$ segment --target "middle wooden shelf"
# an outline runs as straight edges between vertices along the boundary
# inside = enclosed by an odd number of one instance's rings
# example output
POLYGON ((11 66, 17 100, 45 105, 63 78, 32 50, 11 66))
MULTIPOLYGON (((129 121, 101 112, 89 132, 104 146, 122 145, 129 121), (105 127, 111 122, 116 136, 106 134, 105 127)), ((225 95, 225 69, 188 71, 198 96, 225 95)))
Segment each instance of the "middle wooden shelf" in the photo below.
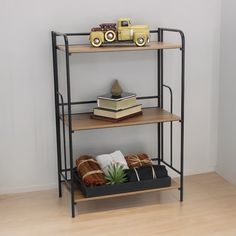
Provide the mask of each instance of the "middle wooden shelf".
MULTIPOLYGON (((181 119, 180 117, 169 112, 163 109, 154 107, 156 108, 144 108, 142 109, 143 113, 142 115, 137 116, 123 120, 118 122, 113 122, 101 120, 93 119, 92 120, 91 115, 93 113, 82 113, 74 114, 71 116, 72 122, 72 131, 77 131, 95 129, 107 128, 118 127, 149 124, 167 122, 176 121, 180 121, 181 119)), ((69 116, 65 115, 65 124, 68 125, 68 117, 69 116)), ((61 119, 63 118, 62 116, 61 119)))

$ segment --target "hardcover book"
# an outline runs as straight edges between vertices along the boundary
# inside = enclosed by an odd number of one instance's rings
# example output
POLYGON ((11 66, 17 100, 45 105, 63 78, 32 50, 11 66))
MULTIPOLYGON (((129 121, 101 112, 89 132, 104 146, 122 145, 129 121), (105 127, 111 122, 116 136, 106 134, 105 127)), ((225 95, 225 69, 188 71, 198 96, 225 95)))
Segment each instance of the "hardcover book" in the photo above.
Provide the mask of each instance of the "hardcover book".
POLYGON ((103 117, 113 119, 118 119, 125 118, 134 114, 138 114, 142 113, 141 104, 138 105, 134 106, 130 108, 125 109, 117 111, 112 110, 108 109, 100 108, 94 108, 94 110, 93 115, 96 116, 92 118, 101 117, 103 117))
POLYGON ((136 97, 134 96, 135 97, 124 98, 126 99, 116 101, 112 100, 104 99, 97 99, 97 103, 98 107, 108 109, 114 110, 116 111, 129 108, 134 106, 137 105, 136 97))
POLYGON ((110 93, 102 95, 97 97, 97 99, 109 100, 114 101, 119 101, 130 98, 135 97, 136 97, 136 94, 133 93, 123 92, 122 91, 121 96, 117 97, 112 96, 112 94, 110 93))
POLYGON ((111 118, 102 116, 98 116, 93 114, 91 114, 91 118, 94 119, 102 120, 107 121, 114 122, 118 122, 123 120, 126 119, 137 116, 142 115, 143 113, 141 110, 140 112, 134 113, 120 118, 116 119, 111 118))

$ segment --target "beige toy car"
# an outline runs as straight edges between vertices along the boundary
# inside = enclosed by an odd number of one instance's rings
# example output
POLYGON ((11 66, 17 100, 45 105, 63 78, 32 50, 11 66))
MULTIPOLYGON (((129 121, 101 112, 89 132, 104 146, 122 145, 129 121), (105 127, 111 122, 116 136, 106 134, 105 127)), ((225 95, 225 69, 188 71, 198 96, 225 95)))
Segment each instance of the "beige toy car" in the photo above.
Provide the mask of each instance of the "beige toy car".
POLYGON ((110 42, 115 42, 130 41, 134 42, 137 46, 141 47, 146 45, 147 42, 149 42, 150 35, 149 28, 147 25, 132 25, 130 19, 128 18, 120 18, 117 23, 108 23, 100 24, 100 27, 94 28, 91 29, 90 37, 89 38, 91 45, 95 47, 99 47, 105 42, 112 43, 110 42))

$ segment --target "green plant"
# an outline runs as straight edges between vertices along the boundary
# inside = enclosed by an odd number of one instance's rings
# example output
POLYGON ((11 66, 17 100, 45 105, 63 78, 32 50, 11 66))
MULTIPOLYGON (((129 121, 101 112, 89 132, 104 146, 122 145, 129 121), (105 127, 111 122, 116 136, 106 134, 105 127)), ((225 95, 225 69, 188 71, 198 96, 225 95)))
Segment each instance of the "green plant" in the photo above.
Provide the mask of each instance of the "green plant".
POLYGON ((109 165, 105 177, 107 181, 107 184, 113 185, 114 184, 119 184, 123 183, 127 181, 126 174, 124 170, 123 166, 118 163, 114 163, 114 164, 109 165))

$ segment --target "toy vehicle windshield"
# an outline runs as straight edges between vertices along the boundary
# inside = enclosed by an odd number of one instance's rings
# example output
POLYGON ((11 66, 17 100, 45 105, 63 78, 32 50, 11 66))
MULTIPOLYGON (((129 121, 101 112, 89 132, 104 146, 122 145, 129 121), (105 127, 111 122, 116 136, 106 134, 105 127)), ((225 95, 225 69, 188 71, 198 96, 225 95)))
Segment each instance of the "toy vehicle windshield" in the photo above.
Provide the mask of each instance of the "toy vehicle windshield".
POLYGON ((122 21, 121 23, 122 27, 127 27, 129 25, 127 21, 122 21))

